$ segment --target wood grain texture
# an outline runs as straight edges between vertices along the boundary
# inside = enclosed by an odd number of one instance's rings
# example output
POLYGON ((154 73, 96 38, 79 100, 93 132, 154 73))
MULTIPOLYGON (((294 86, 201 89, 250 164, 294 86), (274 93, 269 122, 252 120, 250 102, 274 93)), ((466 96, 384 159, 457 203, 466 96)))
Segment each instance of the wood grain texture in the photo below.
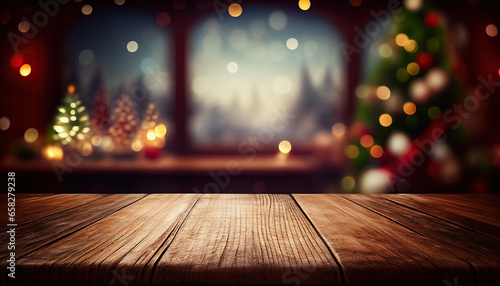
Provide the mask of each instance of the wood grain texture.
MULTIPOLYGON (((344 195, 345 198, 360 205, 405 227, 412 230, 420 235, 429 239, 446 249, 451 254, 460 258, 469 263, 474 270, 474 272, 478 283, 493 283, 499 281, 500 265, 500 247, 498 240, 485 236, 481 235, 468 229, 455 225, 430 215, 422 214, 421 212, 411 209, 405 209, 393 202, 373 195, 344 195)), ((440 208, 440 204, 435 202, 428 203, 436 209, 440 208)))
POLYGON ((341 265, 344 273, 346 283, 367 283, 371 284, 388 283, 432 283, 441 284, 444 280, 453 281, 456 277, 460 283, 474 283, 473 273, 467 262, 452 254, 446 249, 427 238, 404 226, 335 194, 293 194, 293 196, 323 237, 341 265))
POLYGON ((500 195, 460 194, 449 194, 445 195, 429 194, 395 194, 391 195, 386 194, 378 196, 400 204, 440 218, 450 222, 472 230, 482 234, 485 236, 492 237, 500 240, 500 195))
POLYGON ((153 265, 168 247, 183 221, 199 197, 199 194, 153 194, 146 197, 72 234, 26 256, 19 261, 19 282, 36 283, 91 283, 108 284, 114 280, 114 284, 149 282, 149 276, 143 277, 145 266, 149 264, 153 265))
POLYGON ((289 195, 208 194, 202 196, 165 253, 152 270, 153 283, 302 283, 341 283, 341 277, 337 264, 314 229, 289 195))
MULTIPOLYGON (((65 210, 80 206, 104 197, 109 196, 109 194, 88 194, 83 196, 80 194, 40 194, 34 195, 20 194, 16 194, 16 210, 15 223, 19 226, 65 210)), ((1 221, 8 221, 8 216, 7 212, 1 212, 1 221)), ((0 228, 1 232, 9 228, 5 225, 1 225, 0 228)), ((3 211, 7 207, 0 206, 3 211)))
MULTIPOLYGON (((89 225, 144 197, 144 194, 117 194, 104 197, 81 206, 69 209, 50 215, 38 220, 23 225, 16 228, 16 259, 19 259, 28 254, 36 250, 48 245, 89 225)), ((4 275, 7 263, 6 260, 9 254, 6 248, 2 248, 0 254, 0 264, 2 279, 7 276, 4 275)), ((6 245, 8 238, 5 234, 2 238, 2 245, 6 245)), ((82 199, 88 195, 81 194, 82 199)))

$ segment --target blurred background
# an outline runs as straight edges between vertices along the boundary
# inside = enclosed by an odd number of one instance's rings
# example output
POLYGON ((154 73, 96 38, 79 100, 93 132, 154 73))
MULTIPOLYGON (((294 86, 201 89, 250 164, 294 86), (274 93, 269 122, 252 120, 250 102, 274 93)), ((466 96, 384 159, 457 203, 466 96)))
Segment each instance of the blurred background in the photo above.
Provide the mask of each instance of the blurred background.
POLYGON ((500 164, 499 91, 500 86, 499 1, 489 0, 429 1, 420 0, 386 1, 352 0, 331 1, 309 0, 272 1, 218 0, 209 1, 61 0, 24 1, 2 1, 0 8, 0 32, 3 38, 0 44, 0 122, 1 170, 7 172, 16 171, 18 192, 166 192, 231 193, 498 193, 500 164))

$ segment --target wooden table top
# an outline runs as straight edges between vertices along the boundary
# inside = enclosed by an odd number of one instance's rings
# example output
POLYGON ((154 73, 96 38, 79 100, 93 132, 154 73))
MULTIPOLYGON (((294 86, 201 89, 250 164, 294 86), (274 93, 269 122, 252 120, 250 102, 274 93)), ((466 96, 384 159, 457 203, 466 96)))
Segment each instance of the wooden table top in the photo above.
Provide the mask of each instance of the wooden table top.
MULTIPOLYGON (((16 221, 15 234, 16 279, 7 278, 7 260, 10 254, 5 246, 0 250, 2 278, 1 282, 20 283, 77 283, 122 284, 147 283, 281 283, 287 284, 318 283, 434 283, 441 284, 500 283, 500 195, 439 195, 389 194, 385 195, 329 194, 29 194, 18 194, 16 198, 16 221)), ((2 245, 6 246, 9 240, 8 227, 4 224, 1 228, 2 245)), ((7 211, 2 211, 3 221, 7 221, 7 211)), ((1 205, 4 210, 8 207, 4 201, 1 205)))

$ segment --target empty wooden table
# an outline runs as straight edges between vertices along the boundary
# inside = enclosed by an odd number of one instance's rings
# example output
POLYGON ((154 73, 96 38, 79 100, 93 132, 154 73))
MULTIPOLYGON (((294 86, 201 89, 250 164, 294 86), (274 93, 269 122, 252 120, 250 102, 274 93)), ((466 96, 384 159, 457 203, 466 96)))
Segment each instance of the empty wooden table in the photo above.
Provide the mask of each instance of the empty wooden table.
MULTIPOLYGON (((317 283, 437 283, 441 284, 500 283, 500 195, 422 195, 400 194, 374 195, 306 194, 47 194, 19 194, 16 199, 15 227, 3 224, 1 257, 2 282, 19 283, 92 283, 109 284, 156 283, 282 283, 286 284, 317 283), (14 231, 15 251, 6 248, 14 231), (15 253, 15 268, 8 269, 11 252, 15 253), (14 279, 6 275, 15 269, 14 279)), ((3 221, 8 223, 7 205, 4 201, 3 221)))

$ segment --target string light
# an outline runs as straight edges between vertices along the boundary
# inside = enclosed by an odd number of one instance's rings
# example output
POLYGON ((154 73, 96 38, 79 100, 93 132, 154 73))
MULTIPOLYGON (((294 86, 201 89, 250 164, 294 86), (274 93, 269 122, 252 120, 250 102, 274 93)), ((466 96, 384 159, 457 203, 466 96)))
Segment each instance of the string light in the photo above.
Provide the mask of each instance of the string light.
POLYGON ((23 64, 20 69, 19 72, 21 75, 22 76, 26 77, 27 76, 31 73, 31 66, 28 64, 23 64))
POLYGON ((412 102, 406 102, 403 106, 403 111, 408 115, 413 115, 416 111, 416 105, 412 102))
POLYGON ((383 127, 387 127, 391 125, 392 123, 392 117, 388 114, 382 114, 379 118, 379 122, 383 127))
POLYGON ((228 8, 228 13, 233 17, 239 17, 242 13, 242 9, 241 5, 237 3, 232 3, 228 8))
POLYGON ((395 39, 397 45, 401 47, 405 47, 404 46, 409 39, 407 35, 403 33, 401 33, 397 35, 395 39))
POLYGON ((298 5, 300 9, 305 11, 309 9, 311 5, 311 4, 310 0, 299 0, 298 5))

